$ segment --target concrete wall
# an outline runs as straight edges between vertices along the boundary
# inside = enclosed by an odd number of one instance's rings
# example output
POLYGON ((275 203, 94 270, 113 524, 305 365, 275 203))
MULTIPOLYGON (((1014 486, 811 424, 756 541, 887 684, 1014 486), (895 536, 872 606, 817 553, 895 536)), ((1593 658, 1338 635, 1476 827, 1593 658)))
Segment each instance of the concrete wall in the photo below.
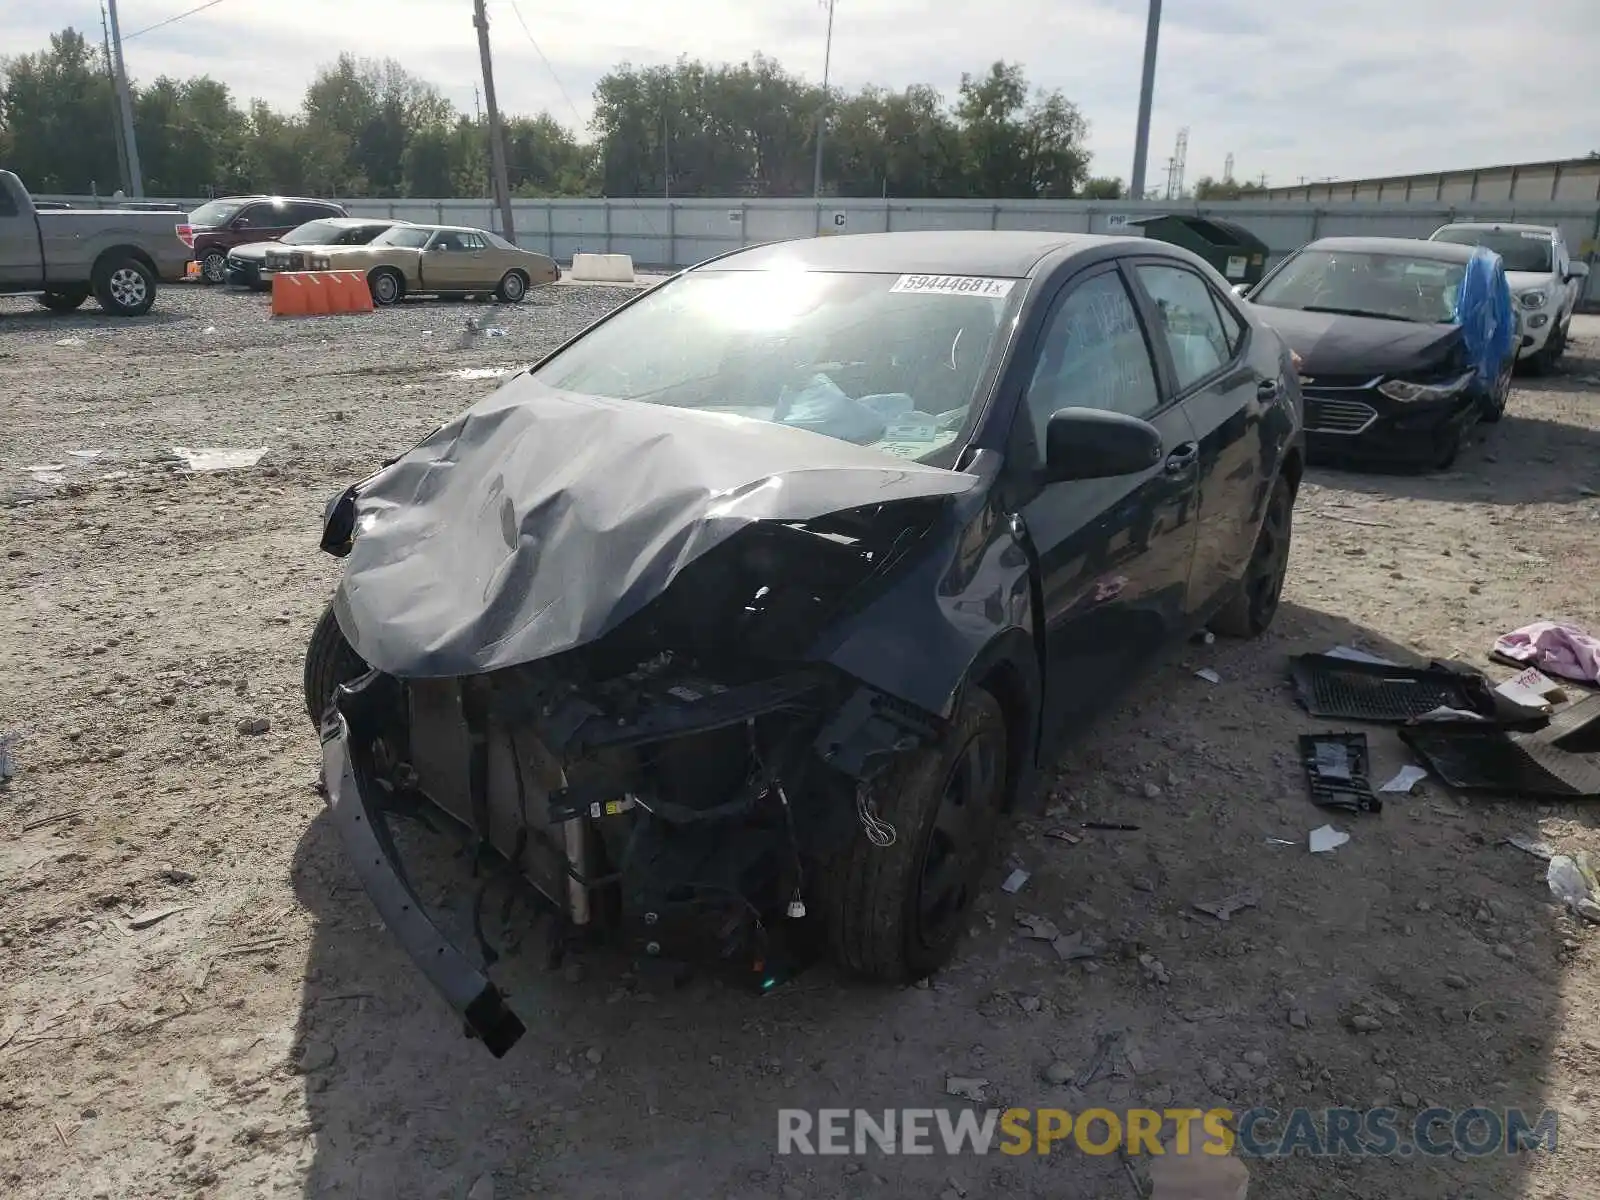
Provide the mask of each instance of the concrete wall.
MULTIPOLYGON (((567 261, 578 251, 629 254, 640 267, 683 267, 749 244, 825 234, 944 229, 999 229, 1102 233, 1138 233, 1122 224, 1129 218, 1172 212, 1198 213, 1231 219, 1256 232, 1271 248, 1273 261, 1319 236, 1370 235, 1424 238, 1440 225, 1456 219, 1519 220, 1560 226, 1570 246, 1593 262, 1600 257, 1600 199, 1574 202, 1422 202, 1417 200, 1322 202, 1260 200, 1174 204, 1103 201, 845 200, 591 199, 517 200, 513 204, 518 244, 567 261)), ((414 221, 499 229, 498 211, 488 199, 357 199, 344 202, 354 215, 388 215, 414 221)), ((1600 279, 1590 278, 1589 297, 1600 301, 1600 279)), ((92 198, 51 197, 91 207, 92 198)))
POLYGON ((1316 183, 1291 187, 1273 187, 1264 194, 1267 199, 1316 203, 1381 202, 1464 204, 1550 203, 1579 205, 1600 202, 1600 159, 1577 159, 1560 161, 1352 181, 1316 183))

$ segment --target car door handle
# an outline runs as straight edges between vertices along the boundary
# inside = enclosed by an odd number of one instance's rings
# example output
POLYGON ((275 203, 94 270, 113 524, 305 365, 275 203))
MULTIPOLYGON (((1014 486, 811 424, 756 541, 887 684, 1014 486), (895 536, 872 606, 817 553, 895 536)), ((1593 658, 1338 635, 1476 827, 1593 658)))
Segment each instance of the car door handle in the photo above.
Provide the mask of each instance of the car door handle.
POLYGON ((1262 380, 1257 386, 1257 396, 1260 401, 1268 403, 1275 402, 1279 397, 1279 387, 1278 380, 1262 380))
POLYGON ((1165 471, 1170 474, 1176 474, 1181 473, 1191 467, 1197 462, 1199 455, 1199 448, 1196 442, 1188 442, 1178 446, 1169 454, 1165 462, 1165 471))

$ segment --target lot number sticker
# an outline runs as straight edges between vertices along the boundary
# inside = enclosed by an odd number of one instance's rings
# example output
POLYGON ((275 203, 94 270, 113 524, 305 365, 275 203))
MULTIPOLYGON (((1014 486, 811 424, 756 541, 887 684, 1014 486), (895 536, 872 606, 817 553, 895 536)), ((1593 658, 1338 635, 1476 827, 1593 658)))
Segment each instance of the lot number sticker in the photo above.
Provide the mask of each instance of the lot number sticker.
POLYGON ((987 298, 1003 298, 1008 295, 1016 280, 1001 278, 917 274, 900 276, 890 290, 897 293, 974 295, 987 298))

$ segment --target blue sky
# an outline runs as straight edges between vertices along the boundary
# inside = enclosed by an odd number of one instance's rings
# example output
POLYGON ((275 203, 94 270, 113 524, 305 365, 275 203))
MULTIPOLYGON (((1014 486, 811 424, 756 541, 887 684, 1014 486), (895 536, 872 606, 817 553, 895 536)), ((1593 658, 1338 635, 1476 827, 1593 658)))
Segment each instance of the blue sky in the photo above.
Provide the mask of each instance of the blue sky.
MULTIPOLYGON (((1179 126, 1189 126, 1188 178, 1219 174, 1232 151, 1238 176, 1288 184, 1304 177, 1350 177, 1567 157, 1600 148, 1600 26, 1592 0, 1548 0, 1525 13, 1501 0, 1165 0, 1148 177, 1159 184, 1179 126)), ((831 76, 840 86, 932 84, 952 97, 963 71, 978 72, 994 59, 1021 61, 1035 84, 1061 89, 1089 118, 1096 174, 1129 175, 1146 8, 1146 0, 838 0, 831 76)), ((759 50, 813 79, 821 76, 827 12, 818 0, 515 0, 551 66, 546 66, 519 25, 510 0, 489 0, 499 96, 506 111, 546 111, 577 129, 588 123, 593 83, 616 63, 667 64, 682 54, 710 61, 740 61, 759 50)), ((127 65, 133 78, 211 73, 243 99, 259 97, 292 109, 316 67, 344 51, 397 58, 470 112, 478 69, 470 0, 222 0, 215 7, 126 42, 127 65)), ((98 0, 4 0, 0 5, 0 54, 38 48, 52 31, 71 23, 98 38, 98 0)), ((125 35, 192 8, 201 0, 118 0, 125 35)))

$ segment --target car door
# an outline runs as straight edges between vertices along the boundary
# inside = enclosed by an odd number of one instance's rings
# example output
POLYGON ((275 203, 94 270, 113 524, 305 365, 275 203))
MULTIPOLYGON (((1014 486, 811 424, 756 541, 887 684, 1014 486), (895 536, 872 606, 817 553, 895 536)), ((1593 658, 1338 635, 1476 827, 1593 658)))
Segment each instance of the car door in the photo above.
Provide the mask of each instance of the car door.
POLYGON ((1252 367, 1248 344, 1249 324, 1200 272, 1170 259, 1141 258, 1131 261, 1131 274, 1157 332, 1157 357, 1164 353, 1177 400, 1188 416, 1199 445, 1196 552, 1188 602, 1191 613, 1200 613, 1216 603, 1243 574, 1255 542, 1257 513, 1269 487, 1262 458, 1261 419, 1276 398, 1277 378, 1264 378, 1252 367))
POLYGON ((1024 477, 1038 479, 1049 416, 1060 408, 1083 407, 1117 411, 1149 420, 1161 434, 1166 454, 1160 464, 1137 475, 1088 481, 1023 483, 1018 511, 1038 563, 1046 646, 1045 733, 1050 740, 1105 702, 1106 694, 1183 626, 1195 537, 1193 518, 1198 447, 1184 409, 1164 393, 1147 324, 1120 269, 1112 261, 1069 280, 1054 300, 1032 353, 1035 361, 1012 431, 1008 460, 1024 477))
POLYGON ((44 283, 43 258, 39 229, 32 211, 24 208, 10 189, 7 180, 0 179, 0 285, 17 286, 30 286, 44 283))
MULTIPOLYGON (((435 233, 421 255, 419 267, 423 290, 448 292, 470 290, 475 263, 472 252, 464 240, 468 235, 456 230, 442 230, 435 233)), ((481 257, 476 265, 481 268, 481 257)))

